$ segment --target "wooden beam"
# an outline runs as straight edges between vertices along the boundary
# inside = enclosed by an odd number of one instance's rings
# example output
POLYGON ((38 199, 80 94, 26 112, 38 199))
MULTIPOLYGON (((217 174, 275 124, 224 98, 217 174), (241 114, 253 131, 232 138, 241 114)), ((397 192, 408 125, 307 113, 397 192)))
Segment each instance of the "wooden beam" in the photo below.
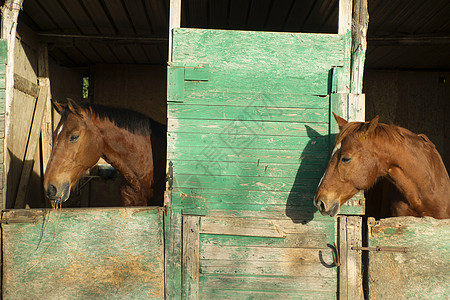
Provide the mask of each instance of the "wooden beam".
POLYGON ((422 35, 405 35, 387 36, 369 37, 367 38, 369 46, 431 46, 446 45, 450 45, 450 35, 428 35, 424 34, 422 35))
MULTIPOLYGON (((5 101, 4 105, 5 109, 5 137, 3 140, 4 156, 8 151, 8 147, 6 142, 6 138, 9 133, 10 121, 10 115, 12 106, 14 83, 14 57, 15 53, 14 49, 16 40, 17 22, 18 16, 22 6, 23 0, 5 0, 4 4, 1 8, 1 38, 7 41, 7 55, 5 97, 5 101)), ((5 156, 4 163, 4 174, 0 174, 0 180, 2 180, 2 187, 6 187, 6 178, 5 174, 8 174, 10 165, 10 158, 5 156)), ((2 189, 1 208, 6 209, 6 192, 2 189)))
POLYGON ((38 52, 39 55, 38 60, 38 75, 39 85, 41 89, 47 89, 47 99, 45 99, 45 106, 43 115, 41 132, 42 146, 42 170, 46 171, 45 170, 52 151, 53 125, 51 98, 50 80, 49 76, 48 53, 48 47, 44 44, 40 44, 38 52))
POLYGON ((40 42, 48 44, 52 46, 64 47, 73 47, 74 44, 86 42, 104 43, 123 44, 167 44, 168 40, 168 37, 144 37, 122 36, 113 36, 91 35, 58 34, 54 33, 50 33, 40 32, 38 35, 40 42))
POLYGON ((362 255, 361 250, 353 250, 352 247, 362 247, 362 218, 358 216, 340 216, 338 219, 339 224, 338 231, 338 245, 340 261, 339 272, 339 298, 345 300, 363 299, 362 278, 362 255))
POLYGON ((199 254, 200 246, 199 238, 200 220, 200 216, 183 216, 183 243, 182 266, 182 286, 183 290, 182 297, 184 299, 190 299, 194 300, 199 299, 199 275, 200 265, 199 261, 200 253, 199 254))
POLYGON ((367 0, 354 0, 354 4, 352 20, 352 28, 351 73, 351 93, 358 94, 362 94, 363 78, 365 58, 367 46, 367 39, 366 41, 369 19, 368 8, 367 4, 367 0))
POLYGON ((338 34, 346 34, 348 30, 349 31, 351 30, 352 16, 352 0, 339 0, 339 5, 338 34))
POLYGON ((170 63, 172 60, 172 55, 173 33, 173 29, 182 27, 181 26, 181 0, 170 0, 169 31, 169 54, 168 59, 170 63))
POLYGON ((35 83, 23 77, 18 74, 14 74, 14 89, 18 90, 35 98, 37 98, 39 93, 39 86, 35 83))
POLYGON ((17 195, 14 204, 14 208, 24 208, 25 206, 26 195, 28 188, 28 184, 30 176, 31 175, 34 163, 34 159, 38 146, 42 121, 42 117, 44 112, 45 107, 45 103, 48 98, 48 89, 44 88, 40 88, 35 109, 32 126, 30 132, 29 139, 27 145, 26 153, 24 159, 22 171, 19 183, 17 195))

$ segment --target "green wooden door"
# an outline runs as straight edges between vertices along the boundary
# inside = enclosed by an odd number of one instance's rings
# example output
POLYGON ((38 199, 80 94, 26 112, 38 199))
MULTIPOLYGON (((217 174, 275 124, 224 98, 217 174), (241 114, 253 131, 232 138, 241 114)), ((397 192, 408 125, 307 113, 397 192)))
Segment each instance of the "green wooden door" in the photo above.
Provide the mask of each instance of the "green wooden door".
POLYGON ((64 209, 59 211, 31 210, 18 210, 4 212, 2 218, 3 264, 2 291, 3 299, 164 299, 163 217, 162 210, 155 208, 141 208, 114 208, 64 209))
MULTIPOLYGON (((173 162, 173 188, 169 194, 170 209, 166 224, 167 262, 166 282, 168 298, 189 297, 207 299, 220 297, 241 299, 251 297, 294 299, 331 299, 337 296, 337 272, 332 259, 332 245, 336 240, 337 224, 335 219, 321 216, 313 205, 313 197, 328 160, 330 145, 335 129, 330 126, 330 110, 333 105, 332 93, 344 90, 348 83, 349 35, 280 33, 192 29, 176 29, 173 36, 173 60, 168 67, 168 160, 173 162)), ((349 207, 346 211, 361 212, 361 207, 349 207)))
POLYGON ((431 218, 400 217, 380 220, 380 221, 369 220, 369 246, 375 248, 380 246, 380 251, 369 251, 368 258, 368 289, 369 299, 450 299, 450 220, 438 220, 431 218), (406 253, 402 252, 403 248, 407 249, 406 253))

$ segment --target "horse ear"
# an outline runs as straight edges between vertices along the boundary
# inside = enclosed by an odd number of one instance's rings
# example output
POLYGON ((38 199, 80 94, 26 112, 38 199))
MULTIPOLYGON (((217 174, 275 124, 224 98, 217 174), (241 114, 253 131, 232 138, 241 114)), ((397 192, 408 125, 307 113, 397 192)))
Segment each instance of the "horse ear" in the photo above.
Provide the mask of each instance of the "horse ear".
POLYGON ((366 133, 366 136, 368 136, 372 135, 375 130, 376 126, 377 127, 379 119, 379 116, 378 115, 370 121, 368 129, 366 133))
POLYGON ((53 100, 51 102, 54 108, 57 112, 59 114, 61 114, 62 109, 63 111, 64 106, 60 103, 55 100, 51 99, 53 100))
POLYGON ((81 115, 81 109, 79 105, 73 100, 69 98, 67 98, 67 106, 70 111, 74 114, 79 115, 81 115))
POLYGON ((341 130, 348 122, 344 119, 339 116, 333 112, 333 114, 337 123, 339 127, 339 130, 341 130))

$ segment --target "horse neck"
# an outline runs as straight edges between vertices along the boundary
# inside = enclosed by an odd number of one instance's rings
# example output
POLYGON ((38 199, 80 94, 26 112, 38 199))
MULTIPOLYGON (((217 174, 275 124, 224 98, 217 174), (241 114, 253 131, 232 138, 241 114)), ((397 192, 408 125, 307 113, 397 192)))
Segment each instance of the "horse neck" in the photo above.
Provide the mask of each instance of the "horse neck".
POLYGON ((136 180, 146 183, 150 183, 153 175, 153 162, 150 136, 146 136, 133 133, 125 129, 116 127, 110 124, 97 124, 100 130, 103 134, 104 147, 102 157, 120 172, 123 174, 126 180, 133 183, 136 180))
POLYGON ((408 139, 405 143, 392 145, 388 143, 383 152, 388 153, 388 163, 384 166, 385 172, 405 197, 411 207, 418 212, 418 215, 430 215, 436 217, 450 217, 450 180, 444 164, 441 157, 433 145, 420 146, 414 145, 415 141, 408 139))

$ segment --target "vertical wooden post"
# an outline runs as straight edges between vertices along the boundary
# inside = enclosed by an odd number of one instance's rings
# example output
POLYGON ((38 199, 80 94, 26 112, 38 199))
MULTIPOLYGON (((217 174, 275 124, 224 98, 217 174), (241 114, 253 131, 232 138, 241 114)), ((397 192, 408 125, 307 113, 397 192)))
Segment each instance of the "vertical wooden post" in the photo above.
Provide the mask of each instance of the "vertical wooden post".
POLYGON ((172 57, 173 35, 173 29, 182 27, 181 26, 181 0, 170 0, 169 23, 169 52, 168 59, 170 63, 172 61, 172 57))
MULTIPOLYGON (((48 57, 48 49, 47 45, 39 45, 38 62, 38 77, 39 85, 41 89, 47 89, 47 98, 44 104, 44 111, 42 123, 42 129, 41 133, 42 143, 42 161, 44 173, 51 154, 52 146, 52 134, 53 130, 52 113, 51 97, 50 84, 49 74, 48 57)), ((41 174, 42 176, 45 174, 41 174)))
POLYGON ((364 67, 367 44, 367 39, 366 41, 369 20, 367 0, 354 0, 354 4, 352 22, 352 39, 351 62, 351 93, 349 96, 349 121, 365 121, 365 96, 362 92, 363 84, 364 67))
POLYGON ((183 288, 182 298, 194 300, 199 299, 198 291, 199 287, 199 267, 200 269, 199 260, 199 240, 200 218, 199 216, 183 216, 183 243, 182 266, 182 290, 183 288))
POLYGON ((361 250, 353 250, 352 247, 362 247, 362 219, 358 216, 341 216, 339 219, 339 226, 338 239, 340 260, 341 264, 339 267, 339 299, 345 300, 363 299, 362 278, 362 255, 361 250))
POLYGON ((368 11, 367 0, 355 0, 354 5, 352 21, 352 43, 351 76, 351 92, 355 94, 361 94, 362 92, 363 75, 364 69, 365 57, 367 46, 367 39, 366 41, 368 26, 369 18, 368 11))
MULTIPOLYGON (((3 164, 3 174, 1 174, 2 187, 6 187, 6 180, 10 165, 10 159, 7 155, 8 151, 6 139, 9 133, 10 121, 10 115, 13 99, 14 77, 14 50, 16 38, 17 22, 18 16, 22 6, 23 0, 5 0, 3 7, 1 9, 2 18, 1 29, 1 38, 7 41, 7 54, 6 77, 4 113, 5 115, 5 122, 4 126, 5 130, 5 136, 3 140, 3 147, 4 149, 3 153, 4 157, 3 164)), ((2 189, 1 206, 2 210, 6 208, 6 190, 2 189)))
POLYGON ((338 30, 338 34, 345 34, 349 31, 351 31, 352 17, 352 0, 340 0, 339 3, 339 9, 338 30))

